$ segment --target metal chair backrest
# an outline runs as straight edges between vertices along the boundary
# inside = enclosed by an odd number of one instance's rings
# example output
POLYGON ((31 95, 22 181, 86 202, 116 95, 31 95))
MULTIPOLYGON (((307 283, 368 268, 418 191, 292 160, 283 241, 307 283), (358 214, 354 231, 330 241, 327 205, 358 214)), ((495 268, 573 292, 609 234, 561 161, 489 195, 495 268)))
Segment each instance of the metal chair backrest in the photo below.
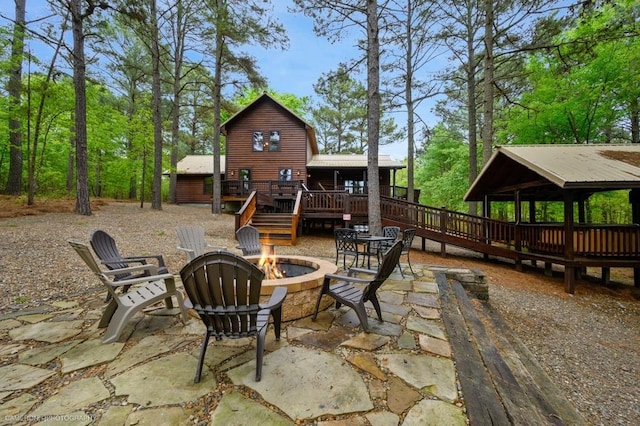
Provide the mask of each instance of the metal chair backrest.
POLYGON ((264 272, 252 263, 245 259, 233 253, 222 251, 216 251, 203 254, 191 261, 181 269, 180 274, 184 288, 193 307, 207 327, 208 334, 217 337, 237 338, 257 335, 257 317, 260 310, 260 293, 264 272))
POLYGON ((402 239, 403 245, 402 253, 407 253, 411 248, 412 242, 415 236, 416 232, 416 230, 412 228, 408 229, 403 230, 403 235, 402 239))
POLYGON ((335 245, 337 253, 341 253, 354 254, 358 252, 357 236, 357 232, 353 229, 347 228, 338 228, 334 230, 335 245))
MULTIPOLYGON (((386 226, 382 228, 382 232, 383 236, 388 237, 392 237, 397 240, 400 233, 400 227, 396 226, 386 226)), ((390 246, 394 243, 389 243, 389 247, 390 246)))

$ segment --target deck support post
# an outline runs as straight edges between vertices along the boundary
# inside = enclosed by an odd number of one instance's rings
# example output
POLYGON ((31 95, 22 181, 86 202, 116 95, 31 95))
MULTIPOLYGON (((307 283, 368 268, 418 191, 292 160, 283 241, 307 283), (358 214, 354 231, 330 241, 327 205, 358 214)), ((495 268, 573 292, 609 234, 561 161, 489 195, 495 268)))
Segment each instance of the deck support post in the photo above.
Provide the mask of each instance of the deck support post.
MULTIPOLYGON (((444 235, 443 236, 447 234, 447 214, 446 207, 442 206, 440 212, 440 227, 441 235, 444 235)), ((446 244, 445 242, 441 242, 441 257, 446 257, 446 244)))
MULTIPOLYGON (((574 208, 573 204, 574 200, 572 192, 564 192, 564 258, 570 261, 574 258, 574 208)), ((564 279, 565 287, 565 291, 570 294, 573 294, 575 289, 576 269, 574 266, 569 266, 565 265, 564 279)))
POLYGON ((571 266, 565 266, 564 276, 565 292, 569 293, 570 294, 574 294, 575 290, 575 268, 571 266))
POLYGON ((550 277, 552 277, 553 273, 553 269, 552 268, 553 264, 550 262, 545 262, 544 265, 544 272, 545 276, 550 277))
POLYGON ((608 267, 602 267, 601 278, 601 282, 606 285, 610 284, 610 268, 608 267))

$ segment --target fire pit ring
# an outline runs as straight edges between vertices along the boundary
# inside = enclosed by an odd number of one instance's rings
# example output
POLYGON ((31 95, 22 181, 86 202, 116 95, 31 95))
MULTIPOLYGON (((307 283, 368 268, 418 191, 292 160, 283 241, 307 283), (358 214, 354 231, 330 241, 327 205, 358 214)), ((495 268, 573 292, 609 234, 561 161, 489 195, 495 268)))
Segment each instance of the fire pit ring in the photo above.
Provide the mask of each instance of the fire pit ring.
MULTIPOLYGON (((261 295, 266 301, 276 287, 283 286, 287 288, 287 296, 283 304, 282 321, 289 321, 306 317, 312 315, 325 274, 337 272, 337 265, 327 260, 303 256, 291 255, 277 255, 277 265, 286 265, 282 268, 287 270, 289 265, 309 268, 311 272, 295 276, 273 279, 263 279, 261 295)), ((246 256, 246 259, 257 265, 260 260, 260 255, 246 256)), ((326 309, 333 301, 329 298, 324 298, 319 309, 326 309)))

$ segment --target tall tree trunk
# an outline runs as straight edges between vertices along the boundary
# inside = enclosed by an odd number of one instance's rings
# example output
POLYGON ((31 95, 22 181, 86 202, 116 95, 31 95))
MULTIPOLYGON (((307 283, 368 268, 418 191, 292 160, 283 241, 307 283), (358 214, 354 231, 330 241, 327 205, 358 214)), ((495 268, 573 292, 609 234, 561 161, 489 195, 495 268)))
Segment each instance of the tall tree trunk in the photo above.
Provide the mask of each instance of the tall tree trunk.
POLYGON ((368 160, 367 168, 369 225, 370 232, 380 235, 381 231, 381 216, 379 170, 378 163, 380 126, 380 113, 379 70, 380 53, 377 5, 377 0, 367 0, 367 95, 368 101, 367 126, 368 160))
POLYGON ((412 32, 413 6, 412 2, 408 0, 407 5, 406 43, 407 43, 405 56, 406 62, 405 94, 407 109, 407 197, 407 201, 414 202, 414 151, 415 147, 414 134, 414 106, 412 86, 413 82, 413 66, 412 62, 413 52, 412 32))
MULTIPOLYGON (((469 143, 469 185, 471 186, 478 174, 477 147, 477 131, 476 108, 476 86, 475 73, 476 69, 475 60, 475 53, 473 45, 473 37, 469 35, 467 39, 467 57, 468 61, 466 69, 467 73, 467 95, 468 103, 467 107, 468 119, 469 143)), ((473 201, 469 203, 469 214, 477 214, 477 203, 473 201)), ((471 28, 471 18, 469 15, 469 28, 471 28)), ((472 30, 468 32, 472 35, 472 30)))
POLYGON ((172 133, 171 140, 170 166, 171 165, 169 184, 169 190, 168 203, 177 203, 177 177, 176 170, 178 159, 179 129, 179 125, 181 102, 181 78, 184 50, 184 40, 186 36, 183 19, 183 4, 179 0, 176 5, 175 26, 174 68, 173 85, 172 133))
POLYGON ((493 29, 494 23, 493 0, 485 0, 485 33, 484 37, 485 45, 484 70, 484 112, 482 136, 483 144, 483 165, 487 165, 492 153, 493 130, 494 86, 494 63, 493 50, 494 44, 493 29))
POLYGON ((217 15, 215 57, 214 85, 213 90, 213 100, 214 104, 213 113, 213 153, 212 200, 212 214, 221 214, 221 188, 220 171, 221 167, 220 130, 221 97, 222 67, 222 63, 224 39, 221 15, 226 3, 222 0, 216 0, 216 11, 217 15))
POLYGON ((15 21, 13 30, 13 34, 11 54, 11 67, 7 90, 9 98, 9 120, 8 125, 9 129, 10 161, 8 178, 5 188, 5 193, 11 195, 20 195, 22 191, 22 172, 23 168, 22 141, 21 123, 18 112, 21 101, 22 83, 22 64, 24 52, 25 16, 26 0, 15 0, 15 21))
POLYGON ((159 43, 159 32, 157 14, 156 0, 151 0, 151 9, 150 13, 151 17, 151 47, 153 80, 152 84, 153 110, 154 144, 154 165, 152 191, 152 209, 162 210, 162 195, 161 191, 162 177, 162 127, 161 104, 160 56, 159 43))
MULTIPOLYGON (((67 192, 70 194, 73 190, 74 169, 75 157, 74 153, 75 149, 75 141, 73 135, 73 128, 69 140, 70 148, 67 160, 67 165, 66 188, 67 192)), ((74 118, 72 113, 71 122, 74 122, 74 118)))
MULTIPOLYGON (((45 81, 41 89, 41 95, 35 115, 35 122, 31 125, 31 89, 29 90, 28 113, 29 120, 28 129, 33 128, 33 137, 30 130, 28 133, 28 146, 30 146, 30 154, 28 157, 28 205, 33 205, 38 179, 38 171, 41 170, 46 150, 46 135, 44 139, 40 159, 40 165, 36 167, 39 143, 46 102, 49 98, 48 93, 51 80, 52 82, 56 61, 64 42, 64 29, 60 34, 57 44, 48 69, 45 81)), ((66 18, 62 28, 67 27, 66 18)))
POLYGON ((634 97, 630 106, 631 114, 631 143, 640 143, 640 107, 638 97, 635 98, 634 97))
POLYGON ((75 210, 78 214, 85 215, 92 215, 89 197, 88 176, 87 134, 86 121, 86 68, 84 48, 84 42, 83 17, 81 13, 80 0, 70 0, 69 6, 72 17, 73 49, 73 63, 74 73, 73 77, 75 93, 75 130, 76 152, 76 203, 75 210))

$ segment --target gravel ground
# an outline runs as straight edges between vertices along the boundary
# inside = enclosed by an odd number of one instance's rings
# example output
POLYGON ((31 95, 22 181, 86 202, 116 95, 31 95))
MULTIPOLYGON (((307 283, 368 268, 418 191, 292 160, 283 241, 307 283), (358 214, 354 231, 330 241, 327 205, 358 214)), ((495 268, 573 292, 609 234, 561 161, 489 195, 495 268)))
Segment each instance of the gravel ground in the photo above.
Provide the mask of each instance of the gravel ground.
MULTIPOLYGON (((477 268, 486 274, 490 289, 490 304, 502 314, 515 333, 534 355, 539 363, 588 422, 593 425, 636 424, 640 423, 640 388, 637 383, 640 373, 640 311, 639 292, 623 282, 629 278, 612 272, 612 276, 623 283, 605 286, 582 280, 578 281, 575 295, 564 294, 562 276, 547 277, 538 269, 520 273, 507 263, 481 261, 478 255, 447 247, 448 257, 439 256, 439 245, 427 242, 427 253, 415 249, 410 256, 413 264, 419 263, 477 268)), ((212 216, 207 207, 164 205, 162 212, 130 203, 111 203, 99 207, 88 217, 67 213, 59 213, 0 219, 0 312, 34 306, 48 300, 61 299, 73 294, 98 290, 100 285, 67 243, 70 238, 86 242, 94 229, 103 229, 115 238, 123 255, 162 253, 170 271, 177 273, 186 260, 184 254, 176 249, 177 239, 175 227, 183 225, 204 225, 209 244, 226 246, 235 252, 234 219, 232 215, 212 216)), ((280 254, 299 254, 333 258, 334 254, 333 239, 329 236, 304 236, 292 247, 277 247, 280 254)), ((421 243, 417 238, 413 246, 418 249, 421 243)))

